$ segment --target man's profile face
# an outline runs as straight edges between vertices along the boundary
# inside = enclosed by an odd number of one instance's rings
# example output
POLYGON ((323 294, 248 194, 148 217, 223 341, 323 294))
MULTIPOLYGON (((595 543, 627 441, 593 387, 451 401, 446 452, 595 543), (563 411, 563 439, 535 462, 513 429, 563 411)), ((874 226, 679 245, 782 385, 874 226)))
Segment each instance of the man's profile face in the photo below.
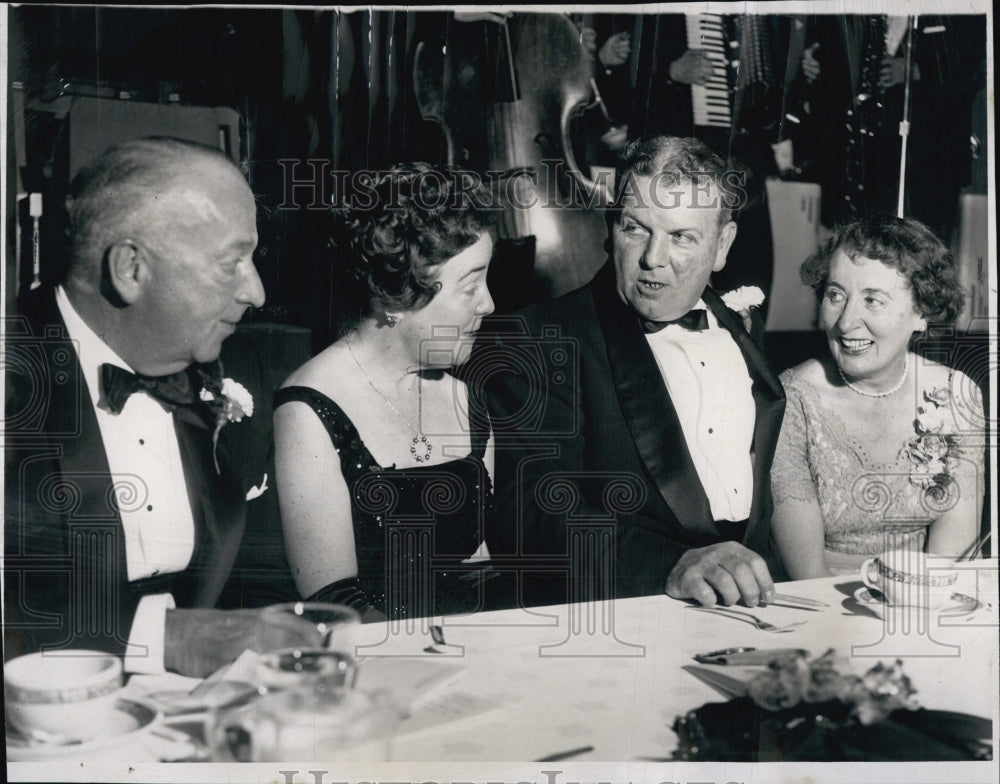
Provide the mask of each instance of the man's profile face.
POLYGON ((144 361, 149 367, 135 367, 140 372, 157 375, 179 371, 193 362, 209 362, 218 358, 223 341, 232 334, 247 308, 264 304, 264 290, 251 258, 257 245, 256 210, 252 193, 236 171, 216 163, 192 167, 190 176, 172 186, 152 207, 148 242, 144 246, 151 258, 151 275, 138 302, 149 350, 144 361))
POLYGON ((704 187, 685 181, 671 183, 656 175, 652 177, 634 176, 622 209, 611 230, 618 294, 645 320, 663 321, 678 318, 691 309, 699 300, 712 272, 722 269, 735 234, 735 223, 719 224, 720 193, 714 185, 704 187))

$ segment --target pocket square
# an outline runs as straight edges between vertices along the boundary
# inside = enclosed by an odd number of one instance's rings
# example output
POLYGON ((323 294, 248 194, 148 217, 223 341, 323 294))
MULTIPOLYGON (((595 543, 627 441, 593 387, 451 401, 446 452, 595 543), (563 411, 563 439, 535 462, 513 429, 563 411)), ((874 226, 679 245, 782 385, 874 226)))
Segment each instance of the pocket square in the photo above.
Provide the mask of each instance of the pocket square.
POLYGON ((252 486, 248 491, 246 495, 246 501, 251 501, 263 495, 268 489, 268 474, 265 473, 259 486, 252 486))

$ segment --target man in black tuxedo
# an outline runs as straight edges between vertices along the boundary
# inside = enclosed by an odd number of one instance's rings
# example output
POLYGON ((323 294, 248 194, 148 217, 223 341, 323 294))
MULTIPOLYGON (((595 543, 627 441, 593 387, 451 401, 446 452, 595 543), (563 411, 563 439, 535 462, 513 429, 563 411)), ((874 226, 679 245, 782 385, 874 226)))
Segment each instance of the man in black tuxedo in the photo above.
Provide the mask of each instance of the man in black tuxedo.
POLYGON ((540 303, 493 327, 492 340, 485 337, 470 372, 485 382, 496 443, 497 516, 487 541, 497 569, 520 572, 519 599, 526 605, 663 593, 705 604, 743 602, 752 606, 771 597, 774 587, 768 564, 770 504, 769 471, 784 407, 784 393, 757 343, 763 328, 755 308, 730 309, 707 284, 711 273, 722 268, 736 231, 730 211, 742 194, 722 160, 698 140, 660 136, 632 141, 623 151, 616 175, 616 199, 608 213, 610 260, 590 284, 551 302, 540 303))
POLYGON ((316 630, 306 626, 275 630, 260 623, 258 610, 216 610, 243 538, 249 507, 266 499, 270 433, 269 389, 246 351, 221 351, 248 307, 261 307, 265 294, 251 258, 257 243, 255 200, 239 170, 218 151, 171 139, 134 140, 111 148, 75 178, 68 200, 68 273, 60 285, 29 292, 8 335, 8 398, 5 439, 5 657, 35 650, 99 649, 124 654, 127 670, 203 675, 249 648, 264 650, 311 642, 316 630))

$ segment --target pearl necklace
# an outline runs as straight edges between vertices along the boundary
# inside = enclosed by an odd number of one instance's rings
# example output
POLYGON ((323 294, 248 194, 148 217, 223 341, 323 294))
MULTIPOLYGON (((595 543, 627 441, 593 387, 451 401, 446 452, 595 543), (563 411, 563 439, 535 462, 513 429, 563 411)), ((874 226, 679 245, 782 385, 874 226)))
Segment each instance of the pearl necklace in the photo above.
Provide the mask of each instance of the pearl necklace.
POLYGON ((349 338, 345 341, 352 359, 365 378, 368 384, 393 412, 410 430, 417 434, 411 439, 410 454, 417 463, 423 463, 430 459, 433 447, 427 437, 421 433, 419 429, 411 424, 392 403, 374 384, 362 365, 361 365, 353 351, 349 338))
POLYGON ((908 354, 904 358, 904 365, 902 375, 899 381, 891 390, 880 392, 870 392, 859 388, 849 381, 838 363, 837 367, 839 374, 846 386, 856 393, 863 396, 873 398, 881 398, 891 396, 901 389, 907 378, 908 364, 908 354))

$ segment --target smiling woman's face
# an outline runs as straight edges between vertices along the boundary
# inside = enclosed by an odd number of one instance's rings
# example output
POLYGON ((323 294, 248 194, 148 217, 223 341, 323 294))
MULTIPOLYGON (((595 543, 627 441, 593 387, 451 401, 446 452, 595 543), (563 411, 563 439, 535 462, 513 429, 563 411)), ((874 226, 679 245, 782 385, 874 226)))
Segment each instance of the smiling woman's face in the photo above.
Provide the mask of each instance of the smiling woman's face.
POLYGON ((899 380, 913 332, 926 330, 926 321, 917 311, 909 283, 905 276, 880 261, 862 257, 853 260, 842 250, 838 250, 831 261, 829 273, 820 308, 820 326, 826 333, 831 353, 845 375, 853 381, 864 381, 871 392, 892 388, 899 380))

